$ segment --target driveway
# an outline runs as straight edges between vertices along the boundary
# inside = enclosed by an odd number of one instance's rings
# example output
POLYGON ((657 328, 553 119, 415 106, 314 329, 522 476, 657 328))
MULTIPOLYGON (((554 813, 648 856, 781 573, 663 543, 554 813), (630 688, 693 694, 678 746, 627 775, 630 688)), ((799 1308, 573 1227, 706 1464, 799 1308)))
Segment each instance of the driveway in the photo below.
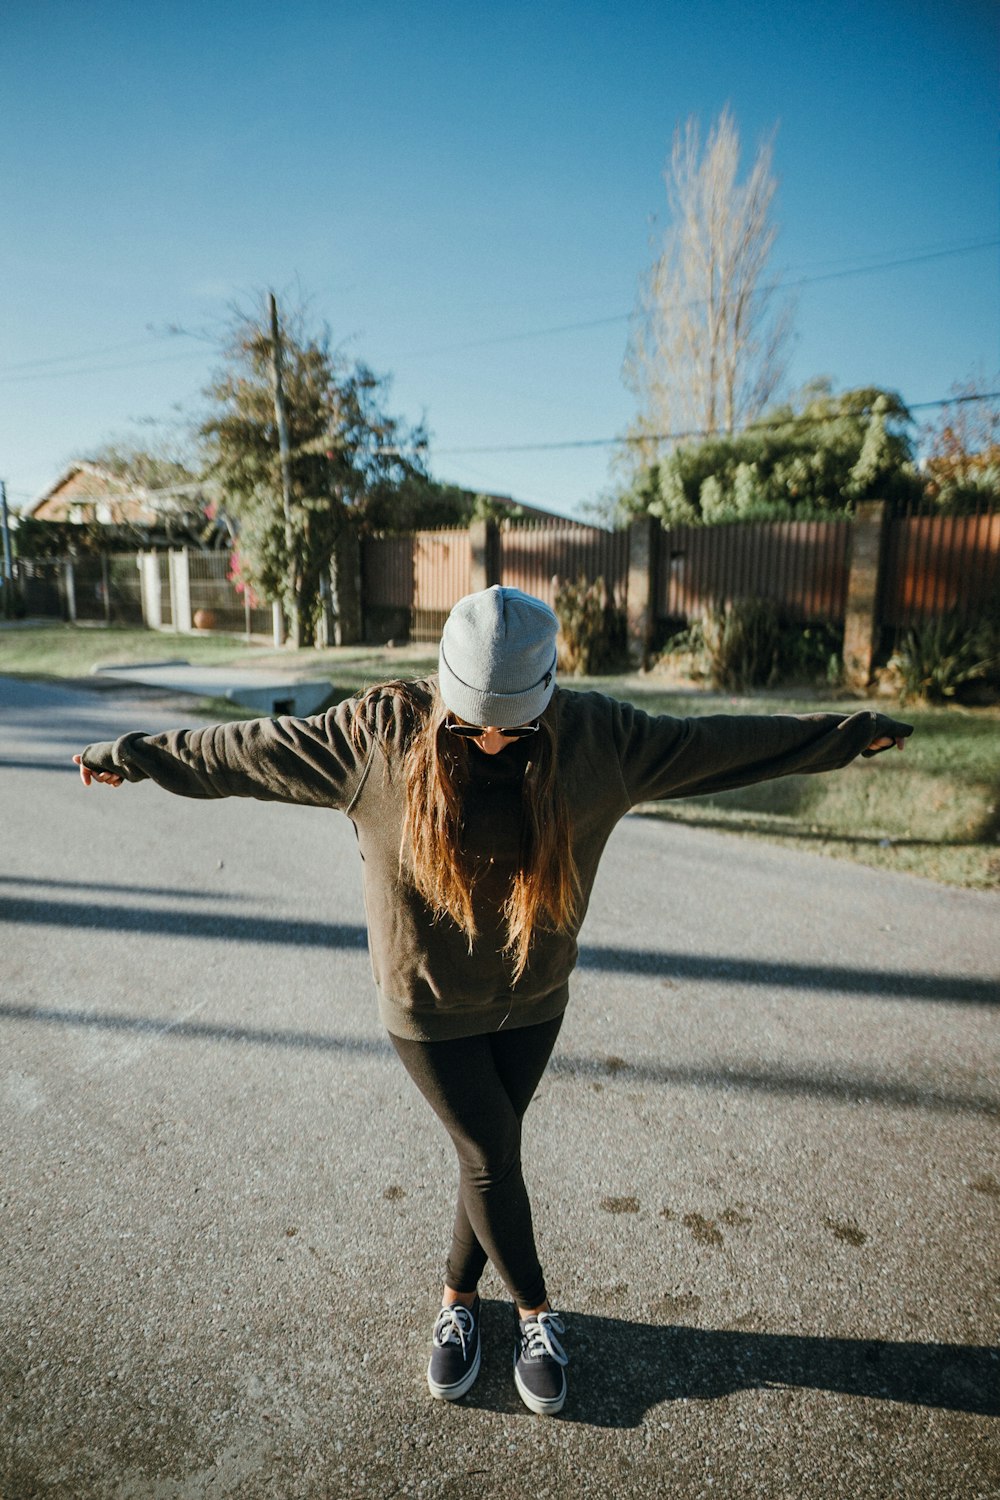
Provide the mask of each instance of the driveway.
POLYGON ((376 1019, 353 830, 341 815, 241 801, 185 802, 148 785, 84 791, 67 757, 91 740, 185 722, 184 705, 0 680, 0 1191, 4 1290, 0 1334, 0 1495, 3 1500, 312 1500, 336 1496, 535 1497, 995 1497, 1000 1490, 998 1307, 1000 899, 634 816, 611 841, 583 935, 583 955, 559 1048, 526 1122, 526 1165, 544 1266, 569 1330, 571 1393, 560 1419, 535 1418, 520 1405, 511 1378, 511 1314, 498 1280, 485 1281, 483 1375, 458 1406, 431 1401, 423 1377, 456 1181, 450 1146, 390 1051, 376 1019))

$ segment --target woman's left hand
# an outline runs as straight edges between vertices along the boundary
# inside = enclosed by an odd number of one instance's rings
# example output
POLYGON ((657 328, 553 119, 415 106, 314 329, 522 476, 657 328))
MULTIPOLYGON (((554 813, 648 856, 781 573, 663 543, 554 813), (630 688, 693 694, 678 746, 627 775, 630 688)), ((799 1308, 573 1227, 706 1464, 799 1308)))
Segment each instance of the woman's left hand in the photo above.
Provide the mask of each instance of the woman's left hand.
POLYGON ((78 754, 72 757, 75 764, 79 767, 81 779, 85 787, 89 787, 94 781, 114 787, 119 787, 123 782, 123 778, 115 773, 93 771, 83 763, 82 756, 78 754))
POLYGON ((870 743, 869 749, 873 751, 878 751, 891 748, 894 743, 896 748, 902 751, 905 745, 905 741, 904 737, 897 737, 894 739, 888 736, 881 736, 870 743))

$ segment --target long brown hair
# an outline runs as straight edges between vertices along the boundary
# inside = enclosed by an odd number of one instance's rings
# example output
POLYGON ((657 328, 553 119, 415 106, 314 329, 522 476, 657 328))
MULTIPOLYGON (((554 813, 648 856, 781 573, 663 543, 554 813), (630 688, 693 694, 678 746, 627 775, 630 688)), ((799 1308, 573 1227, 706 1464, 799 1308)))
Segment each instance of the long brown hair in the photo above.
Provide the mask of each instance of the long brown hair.
MULTIPOLYGON (((406 807, 400 851, 400 866, 407 865, 414 884, 436 918, 449 917, 465 935, 471 952, 477 932, 473 898, 479 873, 474 856, 462 849, 463 797, 470 776, 468 743, 447 731, 448 713, 434 683, 432 696, 426 697, 410 684, 397 681, 369 690, 358 702, 355 722, 379 720, 378 700, 391 693, 401 697, 409 725, 404 752, 406 807)), ((554 701, 540 718, 538 733, 533 737, 523 779, 520 846, 516 868, 503 909, 506 932, 505 953, 511 958, 515 983, 525 972, 535 931, 571 932, 576 926, 580 898, 579 877, 572 849, 570 819, 557 772, 558 716, 554 701)))

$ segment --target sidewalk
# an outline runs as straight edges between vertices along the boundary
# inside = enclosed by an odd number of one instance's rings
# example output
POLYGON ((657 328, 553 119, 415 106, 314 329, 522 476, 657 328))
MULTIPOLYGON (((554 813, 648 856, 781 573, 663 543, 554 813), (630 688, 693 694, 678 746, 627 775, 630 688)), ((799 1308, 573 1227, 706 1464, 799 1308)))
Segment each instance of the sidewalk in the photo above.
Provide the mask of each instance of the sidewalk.
POLYGON ((303 716, 313 714, 337 701, 340 695, 329 680, 303 680, 291 674, 279 674, 246 668, 194 666, 183 660, 168 660, 133 666, 101 666, 93 669, 93 675, 127 684, 146 686, 203 697, 223 698, 269 716, 288 714, 303 716))

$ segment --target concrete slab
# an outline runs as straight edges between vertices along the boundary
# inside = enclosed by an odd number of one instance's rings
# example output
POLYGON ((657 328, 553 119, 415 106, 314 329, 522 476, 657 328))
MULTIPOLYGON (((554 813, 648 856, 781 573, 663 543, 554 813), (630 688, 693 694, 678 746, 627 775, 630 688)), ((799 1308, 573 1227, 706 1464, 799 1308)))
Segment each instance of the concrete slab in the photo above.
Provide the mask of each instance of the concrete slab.
POLYGON ((301 680, 246 668, 195 666, 184 660, 167 660, 139 665, 115 665, 94 667, 92 674, 134 685, 151 686, 201 697, 223 698, 269 716, 284 714, 306 716, 314 713, 335 698, 335 689, 329 680, 301 680))

